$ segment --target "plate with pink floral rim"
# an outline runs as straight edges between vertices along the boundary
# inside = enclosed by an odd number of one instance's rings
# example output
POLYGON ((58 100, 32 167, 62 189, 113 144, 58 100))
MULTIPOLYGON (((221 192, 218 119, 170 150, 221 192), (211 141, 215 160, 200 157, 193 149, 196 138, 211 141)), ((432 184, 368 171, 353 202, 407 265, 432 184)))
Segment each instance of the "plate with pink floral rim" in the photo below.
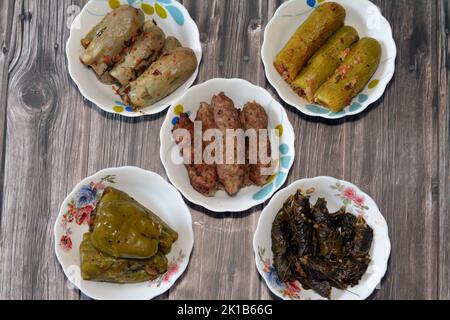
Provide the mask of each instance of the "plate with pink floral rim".
POLYGON ((105 111, 111 113, 119 114, 126 117, 136 117, 155 114, 165 110, 174 100, 179 98, 196 80, 202 56, 202 50, 198 27, 184 6, 176 0, 90 0, 75 18, 70 27, 70 35, 66 45, 66 52, 68 63, 68 69, 71 77, 78 87, 83 96, 105 111), (137 111, 122 102, 112 85, 102 84, 97 78, 94 72, 82 64, 79 58, 83 51, 80 41, 89 31, 93 27, 102 20, 105 15, 121 5, 129 5, 142 10, 145 16, 145 20, 154 20, 167 36, 175 36, 183 46, 191 48, 197 57, 197 67, 193 75, 173 93, 153 105, 137 111))
POLYGON ((391 249, 387 223, 373 199, 354 185, 348 182, 329 177, 315 177, 317 178, 299 180, 278 192, 270 201, 261 214, 254 236, 253 243, 256 267, 269 288, 276 296, 286 300, 320 300, 324 298, 311 290, 305 290, 298 281, 286 282, 281 282, 273 265, 273 259, 271 233, 272 224, 278 212, 287 198, 299 189, 310 196, 310 200, 313 205, 319 197, 325 198, 330 212, 334 212, 343 206, 347 206, 347 212, 359 216, 363 216, 373 231, 374 236, 370 251, 371 261, 366 272, 357 286, 349 288, 345 291, 333 288, 331 294, 331 300, 363 300, 370 296, 380 283, 386 272, 391 249))
POLYGON ((382 47, 382 55, 378 69, 363 90, 352 101, 342 112, 333 112, 317 104, 310 103, 305 99, 296 94, 287 83, 283 80, 274 67, 273 62, 277 54, 284 46, 295 31, 307 18, 313 10, 328 0, 290 0, 283 3, 277 10, 265 29, 261 55, 265 68, 265 73, 268 80, 285 102, 307 115, 321 117, 329 119, 336 119, 361 113, 370 105, 381 98, 395 71, 395 63, 397 51, 391 27, 388 21, 382 14, 379 8, 369 0, 331 0, 343 6, 346 10, 346 17, 345 24, 352 26, 356 29, 361 37, 372 37, 379 41, 382 47))
POLYGON ((188 200, 209 210, 216 212, 242 212, 267 201, 285 182, 287 178, 295 157, 295 136, 293 128, 284 109, 279 102, 275 100, 269 92, 262 88, 242 79, 231 79, 215 78, 190 88, 183 97, 178 100, 170 107, 160 131, 160 157, 170 181, 188 200), (243 188, 234 196, 230 196, 224 191, 219 189, 213 197, 207 197, 194 190, 190 182, 187 171, 183 164, 179 149, 173 138, 172 131, 179 118, 181 113, 186 113, 190 116, 191 120, 195 119, 200 102, 211 102, 212 97, 222 92, 232 99, 236 108, 242 109, 246 102, 256 101, 264 108, 268 116, 268 128, 277 134, 271 134, 272 156, 272 162, 275 170, 264 186, 251 186, 243 188))
POLYGON ((86 295, 92 298, 102 300, 142 300, 154 298, 168 290, 186 269, 193 246, 193 234, 191 214, 178 191, 158 174, 135 167, 122 167, 102 170, 80 182, 72 191, 63 202, 54 227, 55 247, 56 255, 71 286, 79 289, 86 295), (92 213, 104 189, 109 186, 114 187, 127 193, 156 214, 171 226, 179 234, 179 238, 174 244, 171 251, 167 256, 169 263, 167 272, 155 280, 133 284, 117 284, 82 280, 80 269, 80 255, 79 248, 83 234, 88 231, 92 213))

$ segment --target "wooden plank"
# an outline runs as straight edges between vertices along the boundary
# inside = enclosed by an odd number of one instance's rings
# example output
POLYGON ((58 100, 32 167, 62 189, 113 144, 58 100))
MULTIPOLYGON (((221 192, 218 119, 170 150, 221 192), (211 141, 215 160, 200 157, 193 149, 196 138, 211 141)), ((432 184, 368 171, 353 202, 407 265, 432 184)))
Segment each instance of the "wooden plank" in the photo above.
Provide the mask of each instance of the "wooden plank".
POLYGON ((443 0, 438 2, 438 8, 437 6, 439 32, 438 37, 438 53, 439 57, 438 61, 439 71, 438 77, 439 91, 438 103, 439 139, 439 184, 435 186, 435 191, 439 196, 439 206, 440 207, 439 218, 439 299, 450 300, 450 255, 448 243, 450 242, 450 142, 450 89, 449 85, 450 77, 450 38, 449 34, 450 18, 450 2, 443 0))
POLYGON ((380 290, 373 297, 383 299, 430 299, 437 298, 438 231, 438 200, 434 191, 438 179, 437 94, 436 82, 437 78, 436 31, 437 27, 436 3, 428 1, 375 1, 392 24, 398 51, 395 76, 383 98, 361 116, 347 124, 346 139, 348 143, 346 148, 347 158, 346 174, 351 180, 373 196, 388 223, 392 245, 392 252, 389 268, 380 290))
POLYGON ((52 1, 16 1, 14 5, 14 18, 12 24, 10 79, 8 87, 8 96, 4 192, 1 229, 2 258, 0 264, 0 293, 8 299, 77 299, 79 292, 67 289, 67 281, 54 255, 53 226, 61 203, 74 184, 86 175, 87 141, 89 134, 90 108, 82 108, 82 98, 68 76, 64 49, 69 30, 66 26, 68 2, 52 1))
MULTIPOLYGON (((0 3, 0 122, 1 126, 0 133, 0 207, 3 200, 4 158, 5 156, 4 152, 6 133, 6 114, 7 100, 6 96, 8 81, 8 71, 10 52, 9 48, 13 10, 12 6, 13 2, 9 1, 0 3)), ((1 245, 0 247, 0 255, 1 253, 1 245)), ((1 221, 1 214, 0 219, 1 221)))

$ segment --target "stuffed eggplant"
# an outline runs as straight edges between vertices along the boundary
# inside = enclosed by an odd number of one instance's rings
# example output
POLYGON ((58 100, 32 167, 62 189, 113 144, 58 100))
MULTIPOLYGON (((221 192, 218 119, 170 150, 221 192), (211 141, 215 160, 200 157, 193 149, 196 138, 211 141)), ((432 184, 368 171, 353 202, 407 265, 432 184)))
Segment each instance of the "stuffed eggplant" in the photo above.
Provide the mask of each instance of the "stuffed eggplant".
POLYGON ((343 61, 350 50, 349 47, 359 39, 357 31, 351 26, 344 26, 338 30, 310 60, 291 85, 294 90, 301 96, 306 98, 311 103, 313 102, 315 93, 318 89, 335 71, 343 61))
POLYGON ((160 249, 164 252, 170 251, 171 246, 178 236, 176 232, 174 231, 158 217, 125 193, 114 188, 108 187, 105 190, 95 209, 95 216, 91 238, 92 244, 95 248, 115 258, 147 259, 153 257, 160 249))
POLYGON ((90 232, 83 235, 83 240, 80 246, 80 263, 81 275, 84 280, 90 280, 103 282, 122 283, 136 283, 155 279, 160 275, 167 271, 168 260, 162 252, 157 252, 152 258, 144 260, 140 259, 121 259, 115 258, 101 251, 94 247, 91 240, 92 236, 90 232))
POLYGON ((110 24, 114 17, 114 16, 111 11, 111 13, 107 14, 101 21, 88 32, 85 37, 81 39, 81 44, 85 49, 89 46, 92 41, 96 36, 100 36, 105 30, 108 25, 110 24))
POLYGON ((340 112, 348 105, 357 94, 363 90, 376 71, 380 62, 381 54, 381 46, 377 40, 366 37, 358 41, 351 49, 351 51, 344 61, 335 72, 333 76, 322 85, 315 94, 315 102, 330 109, 332 112, 340 112))
POLYGON ((293 81, 306 63, 321 46, 325 43, 328 38, 344 25, 344 21, 346 14, 345 9, 337 3, 332 2, 328 2, 321 5, 313 11, 303 24, 299 27, 281 51, 279 52, 274 61, 274 65, 279 74, 289 83, 293 81))
POLYGON ((173 50, 182 46, 180 42, 176 37, 170 36, 165 39, 165 40, 162 51, 161 52, 162 55, 166 54, 173 50))
POLYGON ((157 60, 140 76, 121 91, 121 97, 125 103, 133 107, 135 111, 151 105, 163 99, 169 95, 182 85, 194 73, 197 66, 197 59, 192 49, 184 48, 177 48, 163 55, 157 60))
POLYGON ((132 46, 128 48, 123 60, 114 66, 110 73, 112 77, 116 79, 122 86, 126 86, 131 81, 135 80, 145 69, 147 67, 156 60, 165 42, 165 33, 152 21, 147 21, 144 25, 142 32, 132 46))
POLYGON ((127 5, 123 5, 108 14, 100 24, 94 28, 81 43, 88 44, 86 49, 80 58, 83 63, 93 69, 100 79, 109 78, 106 74, 114 65, 122 59, 124 48, 132 43, 142 28, 144 21, 144 15, 142 11, 127 5))

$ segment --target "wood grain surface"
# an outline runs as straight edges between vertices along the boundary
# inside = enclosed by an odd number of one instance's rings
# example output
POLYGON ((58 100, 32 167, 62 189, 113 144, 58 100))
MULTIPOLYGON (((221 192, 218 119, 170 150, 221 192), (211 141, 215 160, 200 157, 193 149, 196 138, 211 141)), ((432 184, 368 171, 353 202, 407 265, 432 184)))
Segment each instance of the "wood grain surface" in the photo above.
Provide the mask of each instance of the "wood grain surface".
MULTIPOLYGON (((61 202, 81 179, 106 167, 133 165, 165 175, 159 156, 159 130, 166 113, 137 119, 129 119, 105 113, 83 98, 69 77, 65 55, 65 44, 69 34, 68 24, 86 1, 78 0, 0 0, 0 188, 0 299, 85 299, 83 295, 69 286, 54 254, 53 227, 61 202)), ((295 130, 297 155, 288 183, 301 178, 327 175, 350 181, 372 196, 389 224, 392 252, 387 274, 372 299, 450 299, 450 128, 449 102, 450 56, 449 42, 450 0, 374 0, 392 25, 398 51, 395 76, 381 99, 360 115, 332 122, 306 116, 285 105, 295 130)), ((254 263, 252 239, 263 205, 239 214, 216 214, 189 203, 194 223, 195 245, 187 271, 161 299, 274 299, 258 274, 254 263)), ((264 27, 282 1, 266 0, 183 0, 184 4, 199 27, 204 55, 197 83, 216 77, 239 77, 267 88, 281 102, 266 80, 260 56, 264 27)))

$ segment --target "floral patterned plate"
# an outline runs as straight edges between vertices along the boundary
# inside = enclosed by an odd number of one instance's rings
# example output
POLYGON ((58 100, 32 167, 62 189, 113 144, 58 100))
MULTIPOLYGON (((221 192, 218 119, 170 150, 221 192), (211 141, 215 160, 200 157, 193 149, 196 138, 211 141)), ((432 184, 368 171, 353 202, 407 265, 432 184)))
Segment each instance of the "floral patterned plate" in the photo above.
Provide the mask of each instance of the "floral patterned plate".
POLYGON ((70 36, 67 42, 66 51, 69 72, 73 80, 77 85, 83 96, 107 112, 120 114, 127 117, 135 117, 159 113, 168 107, 172 102, 180 97, 194 82, 197 76, 199 64, 202 58, 202 49, 200 41, 198 28, 183 5, 174 0, 90 0, 83 8, 78 16, 74 19, 70 28, 70 36), (174 36, 178 38, 183 46, 191 48, 197 56, 198 64, 196 71, 184 84, 168 97, 153 105, 136 112, 122 103, 120 98, 114 91, 111 85, 104 85, 97 78, 94 73, 80 62, 79 57, 84 50, 80 43, 81 39, 109 12, 120 5, 130 5, 143 10, 146 20, 154 19, 160 28, 165 32, 166 36, 174 36))
POLYGON ((88 296, 95 299, 121 300, 130 299, 150 299, 161 294, 170 288, 186 269, 193 246, 193 232, 190 212, 178 191, 161 177, 155 173, 134 167, 124 167, 106 169, 86 178, 78 184, 63 202, 54 228, 55 244, 55 252, 65 274, 70 282, 88 296), (179 238, 174 244, 172 250, 168 256, 169 264, 168 271, 156 280, 134 284, 115 284, 82 280, 80 270, 79 247, 84 233, 88 231, 92 213, 103 191, 108 185, 126 192, 146 207, 154 212, 170 225, 179 234, 179 238))
POLYGON ((160 157, 170 181, 188 200, 209 210, 217 212, 237 212, 244 211, 264 202, 272 196, 285 182, 295 157, 295 135, 284 108, 264 89, 241 79, 224 79, 216 78, 190 88, 182 98, 178 100, 170 107, 160 132, 160 157), (233 100, 236 108, 242 108, 246 102, 255 100, 265 108, 269 119, 269 129, 277 129, 278 143, 278 153, 274 152, 273 143, 272 146, 273 160, 277 168, 276 174, 271 177, 264 187, 252 186, 241 189, 236 196, 230 197, 223 191, 218 191, 214 197, 206 197, 194 190, 190 183, 186 169, 182 164, 182 159, 179 154, 179 149, 172 136, 172 129, 182 112, 190 114, 190 118, 194 120, 201 101, 210 102, 214 95, 223 92, 233 100))
POLYGON ((382 44, 382 55, 380 64, 376 72, 364 90, 342 112, 336 113, 332 112, 328 109, 315 104, 310 104, 303 98, 299 97, 281 77, 272 65, 277 54, 302 22, 308 17, 313 9, 327 0, 290 0, 283 3, 277 10, 265 29, 264 41, 261 52, 262 60, 265 66, 265 73, 268 80, 285 102, 307 115, 332 119, 336 119, 360 113, 382 96, 395 71, 396 47, 390 24, 382 14, 379 8, 368 0, 332 0, 343 6, 346 10, 346 24, 355 27, 361 37, 368 36, 375 38, 382 44))
POLYGON ((353 184, 330 177, 315 177, 317 178, 299 180, 278 192, 270 201, 261 214, 253 241, 253 245, 257 269, 271 291, 280 298, 291 300, 317 300, 323 298, 311 290, 304 290, 297 281, 286 283, 280 281, 273 266, 273 254, 271 248, 271 230, 274 219, 286 199, 300 189, 311 197, 311 204, 315 203, 319 197, 324 197, 327 202, 327 207, 331 212, 336 211, 345 204, 347 211, 355 215, 363 215, 368 224, 372 227, 374 234, 372 246, 370 251, 371 261, 366 272, 358 285, 345 291, 332 288, 331 299, 336 300, 362 300, 367 298, 378 286, 386 271, 391 248, 387 224, 374 201, 366 194, 353 184))

